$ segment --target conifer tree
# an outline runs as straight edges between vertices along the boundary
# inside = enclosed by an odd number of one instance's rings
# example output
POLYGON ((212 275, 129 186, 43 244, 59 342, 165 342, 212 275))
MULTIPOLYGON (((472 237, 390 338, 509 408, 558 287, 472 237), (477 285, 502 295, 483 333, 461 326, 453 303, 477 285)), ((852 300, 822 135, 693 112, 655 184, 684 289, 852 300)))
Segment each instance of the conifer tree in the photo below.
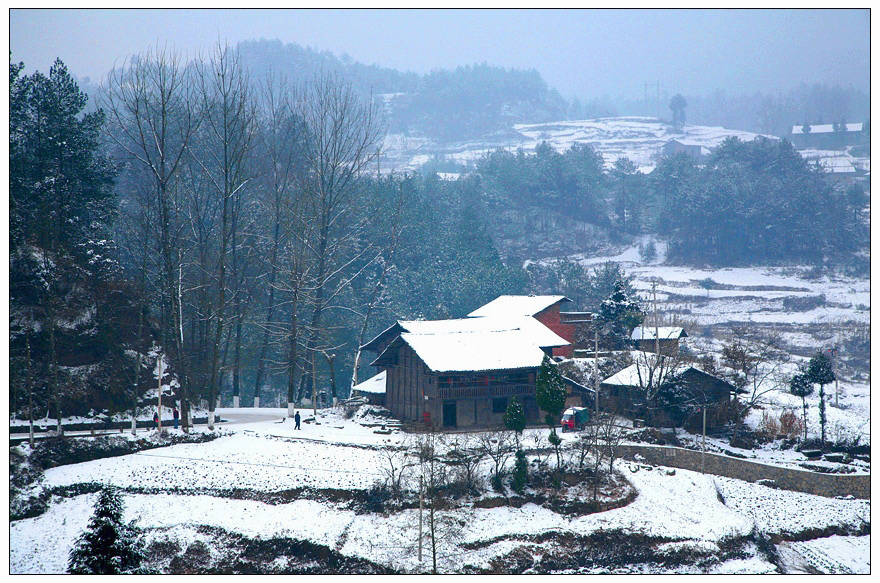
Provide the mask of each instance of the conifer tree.
POLYGON ((824 448, 825 443, 827 418, 826 414, 824 386, 835 381, 835 377, 831 360, 826 353, 820 351, 815 354, 809 362, 807 370, 807 376, 810 382, 820 385, 819 396, 819 413, 821 432, 821 441, 824 448))
POLYGON ((806 414, 807 408, 806 401, 806 397, 813 393, 813 384, 809 379, 806 373, 801 372, 794 375, 791 379, 789 389, 791 394, 802 398, 804 429, 804 439, 806 442, 807 436, 807 425, 806 414))
POLYGON ((536 398, 539 408, 545 412, 545 421, 551 430, 548 440, 554 447, 557 459, 557 472, 561 470, 561 461, 559 449, 561 441, 555 430, 555 425, 565 405, 566 390, 563 380, 556 367, 545 354, 538 373, 536 383, 536 398))
POLYGON ((510 401, 505 411, 503 419, 505 426, 508 429, 515 432, 518 436, 521 435, 526 426, 526 419, 524 410, 522 404, 517 397, 513 397, 510 401))
POLYGON ((134 526, 123 522, 124 505, 120 494, 114 487, 108 486, 102 490, 94 508, 94 513, 85 532, 79 537, 69 555, 68 572, 72 574, 117 574, 132 573, 137 569, 144 558, 143 547, 134 526))

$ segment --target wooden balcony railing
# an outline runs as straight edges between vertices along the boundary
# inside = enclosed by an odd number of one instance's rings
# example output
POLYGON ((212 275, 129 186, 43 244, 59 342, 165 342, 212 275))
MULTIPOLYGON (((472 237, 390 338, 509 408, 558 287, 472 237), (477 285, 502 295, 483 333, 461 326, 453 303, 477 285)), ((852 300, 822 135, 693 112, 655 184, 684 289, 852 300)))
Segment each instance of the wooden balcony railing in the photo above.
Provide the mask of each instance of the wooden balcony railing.
MULTIPOLYGON (((477 385, 458 387, 438 387, 436 390, 436 397, 441 399, 466 398, 505 397, 512 396, 535 395, 535 386, 532 384, 496 384, 491 386, 481 385, 477 385)), ((427 394, 433 396, 432 391, 427 394)))

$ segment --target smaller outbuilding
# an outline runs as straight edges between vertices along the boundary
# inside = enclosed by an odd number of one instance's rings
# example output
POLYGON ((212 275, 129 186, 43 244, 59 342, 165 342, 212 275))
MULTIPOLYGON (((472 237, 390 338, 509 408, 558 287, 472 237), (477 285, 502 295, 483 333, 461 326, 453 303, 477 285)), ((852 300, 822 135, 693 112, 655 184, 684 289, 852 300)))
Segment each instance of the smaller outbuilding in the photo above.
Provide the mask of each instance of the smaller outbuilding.
POLYGON ((680 139, 673 139, 665 143, 661 148, 661 157, 667 157, 682 153, 692 158, 697 162, 701 162, 704 158, 710 154, 709 149, 702 144, 698 142, 680 139))
POLYGON ((644 420, 652 425, 662 427, 673 427, 686 425, 697 415, 702 418, 702 407, 706 408, 708 427, 725 424, 730 417, 731 403, 736 391, 735 387, 727 381, 688 365, 675 365, 670 358, 662 358, 658 361, 654 355, 648 355, 643 362, 635 363, 604 380, 600 386, 600 408, 616 411, 629 418, 644 420))
POLYGON ((670 356, 679 354, 680 339, 688 336, 685 330, 681 327, 667 327, 639 326, 634 329, 631 335, 631 339, 636 343, 636 347, 641 351, 656 353, 659 346, 659 354, 670 356))
POLYGON ((386 406, 386 383, 387 371, 383 371, 351 388, 351 397, 362 397, 366 398, 369 404, 384 407, 386 406))

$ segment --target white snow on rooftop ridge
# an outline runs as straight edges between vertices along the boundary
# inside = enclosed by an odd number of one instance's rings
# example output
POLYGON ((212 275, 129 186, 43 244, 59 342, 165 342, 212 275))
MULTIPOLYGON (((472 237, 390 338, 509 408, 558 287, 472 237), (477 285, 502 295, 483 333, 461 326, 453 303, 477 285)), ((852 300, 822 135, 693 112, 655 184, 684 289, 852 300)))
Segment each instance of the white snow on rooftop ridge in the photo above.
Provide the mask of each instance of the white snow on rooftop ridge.
POLYGON ((602 384, 636 387, 656 386, 668 376, 674 372, 680 373, 690 367, 684 366, 680 366, 674 371, 665 366, 653 366, 653 360, 656 355, 648 354, 644 356, 648 362, 641 362, 635 363, 602 381, 602 384))
MULTIPOLYGON (((655 339, 655 327, 651 326, 640 327, 634 329, 631 335, 631 340, 642 340, 655 339)), ((660 339, 671 339, 680 338, 684 333, 684 329, 681 327, 660 327, 656 329, 660 339)))
POLYGON ((701 142, 698 142, 693 140, 677 139, 673 139, 666 143, 668 144, 674 142, 676 142, 682 145, 691 146, 699 146, 701 147, 705 145, 701 142))
MULTIPOLYGON (((400 336, 418 355, 433 372, 498 370, 532 368, 540 366, 545 354, 536 342, 532 330, 519 329, 515 330, 444 334, 420 334, 404 333, 400 336)), ((559 346, 569 344, 560 338, 559 346)))
POLYGON ((386 371, 382 371, 376 375, 356 385, 351 389, 353 393, 355 392, 375 394, 382 394, 386 393, 386 371))
POLYGON ((425 335, 456 334, 482 332, 526 331, 531 334, 534 344, 540 347, 563 346, 569 343, 560 337, 551 330, 530 316, 514 315, 503 317, 490 316, 480 317, 471 317, 458 319, 436 320, 398 321, 404 331, 412 334, 425 335))
POLYGON ((532 316, 561 301, 566 300, 565 296, 557 295, 525 296, 519 295, 503 295, 468 314, 470 318, 493 316, 501 316, 505 317, 516 316, 532 316))

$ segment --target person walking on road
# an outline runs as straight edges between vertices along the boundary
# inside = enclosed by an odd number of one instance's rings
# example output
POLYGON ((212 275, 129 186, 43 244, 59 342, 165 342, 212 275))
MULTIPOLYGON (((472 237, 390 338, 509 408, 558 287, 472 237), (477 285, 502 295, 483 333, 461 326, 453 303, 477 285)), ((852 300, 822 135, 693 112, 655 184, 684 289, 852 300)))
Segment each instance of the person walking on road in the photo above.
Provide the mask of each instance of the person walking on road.
POLYGON ((178 429, 178 425, 180 416, 178 409, 175 407, 173 409, 173 414, 174 430, 178 429))
POLYGON ((295 423, 295 427, 296 431, 301 429, 300 425, 301 419, 300 414, 297 410, 295 413, 294 419, 295 423))
POLYGON ((158 429, 159 423, 159 416, 158 412, 155 412, 153 417, 154 425, 155 428, 158 429))

